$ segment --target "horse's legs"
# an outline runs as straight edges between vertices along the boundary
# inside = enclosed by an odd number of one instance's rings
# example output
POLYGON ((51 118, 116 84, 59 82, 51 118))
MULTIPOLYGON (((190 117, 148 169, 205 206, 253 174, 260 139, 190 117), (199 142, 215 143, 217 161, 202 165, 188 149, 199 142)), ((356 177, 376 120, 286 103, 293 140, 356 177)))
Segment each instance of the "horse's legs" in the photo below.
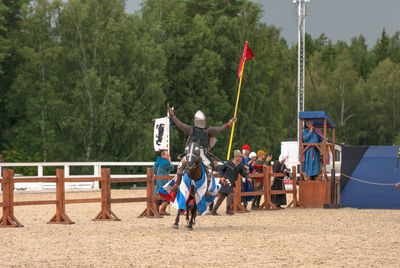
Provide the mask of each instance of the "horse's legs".
POLYGON ((189 223, 186 227, 190 230, 193 230, 192 226, 197 212, 196 213, 197 208, 198 207, 194 204, 191 209, 191 215, 192 213, 191 218, 189 223))
POLYGON ((194 208, 192 212, 192 216, 193 214, 194 216, 192 219, 192 225, 195 225, 197 214, 197 206, 195 203, 194 208))
POLYGON ((189 212, 191 212, 191 207, 193 207, 195 203, 194 194, 194 187, 195 186, 191 185, 190 190, 189 197, 186 204, 186 221, 188 225, 189 223, 189 212))
POLYGON ((190 203, 190 197, 186 205, 186 221, 188 224, 189 220, 189 217, 190 203))
POLYGON ((194 188, 192 185, 190 192, 190 196, 188 200, 187 207, 187 218, 186 216, 187 222, 188 223, 186 226, 189 230, 193 230, 192 226, 193 224, 194 219, 196 216, 196 204, 194 194, 194 188), (189 219, 189 210, 190 208, 191 215, 190 222, 189 219), (193 201, 191 205, 189 205, 191 201, 193 201))
POLYGON ((178 212, 176 217, 175 222, 173 225, 174 230, 175 229, 178 229, 179 223, 179 219, 182 209, 178 209, 178 212))

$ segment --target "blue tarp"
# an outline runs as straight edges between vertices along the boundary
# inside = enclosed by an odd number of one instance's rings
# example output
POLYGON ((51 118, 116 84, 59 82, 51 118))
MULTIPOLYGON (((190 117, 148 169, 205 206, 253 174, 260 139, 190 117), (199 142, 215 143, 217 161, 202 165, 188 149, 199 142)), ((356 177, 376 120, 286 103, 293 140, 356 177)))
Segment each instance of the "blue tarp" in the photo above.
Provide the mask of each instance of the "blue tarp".
POLYGON ((309 119, 314 121, 314 126, 316 127, 320 127, 324 125, 322 120, 316 120, 319 119, 326 119, 328 120, 327 125, 327 127, 335 127, 335 126, 330 118, 326 113, 325 111, 308 111, 304 112, 299 112, 299 118, 302 119, 309 119))
MULTIPOLYGON (((362 208, 379 209, 400 209, 400 191, 393 185, 383 185, 386 184, 394 184, 400 182, 400 170, 394 170, 399 147, 391 146, 370 146, 365 153, 352 173, 347 175, 366 182, 361 182, 353 179, 349 179, 341 191, 341 205, 344 207, 362 208)), ((342 162, 342 173, 343 171, 343 165, 347 164, 342 162)))

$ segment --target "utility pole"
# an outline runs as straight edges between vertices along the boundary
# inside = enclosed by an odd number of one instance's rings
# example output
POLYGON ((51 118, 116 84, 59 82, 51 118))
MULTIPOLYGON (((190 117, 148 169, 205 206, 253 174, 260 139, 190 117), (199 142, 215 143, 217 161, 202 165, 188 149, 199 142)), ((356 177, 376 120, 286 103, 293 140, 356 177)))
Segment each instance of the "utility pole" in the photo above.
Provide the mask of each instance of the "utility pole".
POLYGON ((305 3, 309 3, 311 0, 293 0, 293 3, 298 5, 298 75, 297 79, 298 89, 298 99, 297 122, 297 140, 299 143, 299 119, 298 117, 300 112, 304 111, 305 107, 304 89, 305 63, 305 26, 306 8, 305 3))

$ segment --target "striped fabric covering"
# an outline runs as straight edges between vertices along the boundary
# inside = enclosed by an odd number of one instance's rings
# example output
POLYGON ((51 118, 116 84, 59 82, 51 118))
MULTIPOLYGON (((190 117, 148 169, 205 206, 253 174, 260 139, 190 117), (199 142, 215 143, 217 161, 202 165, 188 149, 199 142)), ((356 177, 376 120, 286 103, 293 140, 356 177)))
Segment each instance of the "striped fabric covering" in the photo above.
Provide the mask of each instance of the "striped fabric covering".
POLYGON ((201 215, 205 214, 207 212, 207 208, 210 203, 214 201, 216 195, 221 187, 219 183, 212 174, 212 179, 210 185, 207 185, 206 173, 204 168, 202 164, 202 179, 198 181, 193 181, 184 173, 179 189, 178 193, 171 191, 176 183, 176 176, 170 181, 162 187, 158 188, 158 194, 162 197, 169 201, 174 203, 175 208, 184 210, 186 207, 186 203, 189 197, 191 183, 194 187, 195 197, 197 208, 201 215), (207 198, 206 195, 207 191, 208 193, 207 198))

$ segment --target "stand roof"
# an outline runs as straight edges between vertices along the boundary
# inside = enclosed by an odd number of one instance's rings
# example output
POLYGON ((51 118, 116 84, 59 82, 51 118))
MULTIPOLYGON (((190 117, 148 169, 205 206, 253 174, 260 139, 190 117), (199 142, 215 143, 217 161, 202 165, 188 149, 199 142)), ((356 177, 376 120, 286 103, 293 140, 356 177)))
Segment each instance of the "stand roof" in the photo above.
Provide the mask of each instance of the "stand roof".
POLYGON ((327 127, 330 128, 335 128, 335 126, 330 118, 326 113, 325 111, 307 111, 305 112, 299 112, 299 119, 302 119, 311 120, 314 122, 314 126, 317 127, 323 127, 324 125, 323 119, 327 119, 327 127))

